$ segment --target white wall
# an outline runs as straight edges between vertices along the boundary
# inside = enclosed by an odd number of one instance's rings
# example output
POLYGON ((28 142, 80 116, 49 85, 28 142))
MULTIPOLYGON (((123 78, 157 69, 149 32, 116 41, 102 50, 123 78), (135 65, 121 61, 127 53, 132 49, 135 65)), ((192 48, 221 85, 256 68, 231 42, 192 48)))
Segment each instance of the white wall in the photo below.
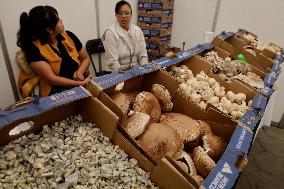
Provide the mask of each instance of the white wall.
POLYGON ((14 102, 14 97, 11 85, 6 67, 5 61, 1 45, 0 43, 0 108, 2 108, 2 109, 6 107, 14 102))
MULTIPOLYGON (((268 42, 274 42, 284 48, 284 27, 283 23, 284 19, 284 13, 283 9, 284 5, 284 0, 272 0, 268 1, 252 0, 249 1, 245 0, 223 0, 221 4, 219 16, 217 25, 216 29, 217 33, 219 33, 224 30, 229 31, 236 31, 240 28, 244 28, 257 34, 263 41, 268 42)), ((282 98, 284 94, 284 78, 283 73, 280 77, 277 82, 279 89, 276 93, 276 98, 272 117, 272 121, 279 122, 281 118, 284 111, 284 102, 282 98)))
POLYGON ((217 0, 174 0, 174 18, 172 32, 172 38, 171 45, 182 48, 182 43, 185 42, 185 49, 188 49, 194 46, 203 42, 203 31, 211 31, 213 23, 214 16, 216 4, 217 4, 217 0))

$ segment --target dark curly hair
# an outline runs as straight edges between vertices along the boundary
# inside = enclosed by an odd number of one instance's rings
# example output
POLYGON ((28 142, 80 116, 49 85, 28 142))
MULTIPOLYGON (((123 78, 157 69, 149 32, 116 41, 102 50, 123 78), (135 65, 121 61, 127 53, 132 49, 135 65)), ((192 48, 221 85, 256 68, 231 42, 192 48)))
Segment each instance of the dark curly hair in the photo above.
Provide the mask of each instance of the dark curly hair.
POLYGON ((132 14, 132 10, 131 5, 126 1, 122 0, 118 2, 115 7, 115 13, 118 14, 119 13, 119 9, 124 5, 128 5, 131 11, 132 14))
POLYGON ((50 28, 54 29, 56 25, 59 20, 58 13, 56 9, 50 6, 36 6, 30 10, 29 15, 25 12, 22 13, 20 17, 20 28, 17 34, 17 46, 18 46, 23 50, 24 50, 29 47, 29 45, 33 41, 38 39, 40 40, 42 44, 44 44, 48 42, 48 34, 47 29, 50 28))

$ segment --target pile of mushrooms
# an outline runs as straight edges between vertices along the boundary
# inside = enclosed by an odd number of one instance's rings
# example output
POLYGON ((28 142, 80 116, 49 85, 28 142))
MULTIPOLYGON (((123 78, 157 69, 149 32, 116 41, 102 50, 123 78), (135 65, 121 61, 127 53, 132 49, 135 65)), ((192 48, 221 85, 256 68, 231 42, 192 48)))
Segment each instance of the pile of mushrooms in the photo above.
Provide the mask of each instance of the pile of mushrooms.
POLYGON ((241 80, 242 81, 258 89, 262 89, 264 87, 264 83, 260 76, 259 76, 252 72, 252 67, 248 64, 246 64, 239 60, 232 60, 229 56, 224 59, 218 56, 217 52, 213 51, 209 51, 211 52, 206 53, 204 57, 204 58, 214 64, 212 69, 214 73, 219 75, 220 77, 226 81, 231 82, 235 79, 241 80))
POLYGON ((246 102, 246 95, 242 93, 235 93, 231 91, 226 92, 224 87, 218 82, 213 78, 209 77, 202 71, 194 77, 192 71, 188 69, 188 67, 184 65, 180 67, 172 66, 170 73, 174 77, 180 82, 179 87, 179 91, 184 95, 192 100, 193 102, 198 104, 202 109, 206 108, 209 103, 225 114, 231 116, 233 120, 237 120, 242 117, 249 108, 252 102, 253 101, 246 102))

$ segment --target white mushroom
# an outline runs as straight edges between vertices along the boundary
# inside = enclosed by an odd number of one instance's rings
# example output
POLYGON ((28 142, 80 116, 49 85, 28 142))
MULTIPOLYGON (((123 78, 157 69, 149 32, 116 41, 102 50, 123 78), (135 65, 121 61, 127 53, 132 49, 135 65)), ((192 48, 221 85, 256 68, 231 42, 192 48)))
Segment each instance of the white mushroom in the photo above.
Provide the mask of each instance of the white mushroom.
POLYGON ((244 101, 246 100, 246 95, 243 93, 238 93, 237 95, 236 93, 235 100, 238 104, 240 104, 244 101))
POLYGON ((239 105, 237 103, 233 103, 231 109, 231 111, 238 111, 239 109, 239 105))
POLYGON ((207 107, 207 103, 203 102, 205 101, 200 101, 199 106, 203 109, 205 109, 207 107))
POLYGON ((235 97, 236 95, 231 91, 227 91, 226 96, 231 102, 234 102, 235 101, 235 97))
POLYGON ((215 105, 219 104, 219 98, 216 96, 214 96, 210 98, 208 102, 210 104, 214 106, 217 106, 215 105))
POLYGON ((218 89, 218 87, 214 89, 214 92, 216 96, 221 97, 225 96, 225 91, 223 87, 219 87, 218 89))
POLYGON ((214 78, 210 78, 208 82, 210 87, 211 87, 216 84, 216 80, 214 78))
POLYGON ((252 105, 252 101, 251 99, 248 103, 248 106, 251 107, 252 105))
POLYGON ((194 93, 191 94, 191 98, 193 102, 198 103, 201 101, 201 95, 194 92, 194 93))
POLYGON ((191 86, 186 85, 185 83, 181 83, 180 85, 179 83, 179 89, 185 96, 190 97, 191 93, 191 86))
POLYGON ((229 101, 227 97, 222 97, 220 101, 220 103, 226 103, 224 102, 229 101))

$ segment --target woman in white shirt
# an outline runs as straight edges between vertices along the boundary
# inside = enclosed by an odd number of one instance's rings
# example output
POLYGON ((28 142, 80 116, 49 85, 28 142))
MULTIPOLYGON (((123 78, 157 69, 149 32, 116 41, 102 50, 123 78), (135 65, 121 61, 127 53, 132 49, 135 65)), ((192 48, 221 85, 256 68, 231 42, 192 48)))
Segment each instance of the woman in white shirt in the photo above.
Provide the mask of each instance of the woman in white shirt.
POLYGON ((105 51, 106 63, 108 70, 115 71, 123 71, 128 69, 137 64, 144 65, 148 63, 148 59, 145 40, 142 30, 138 26, 131 24, 132 12, 131 5, 127 2, 122 0, 116 4, 115 10, 117 21, 114 25, 110 26, 103 34, 102 39, 104 45, 105 51))

